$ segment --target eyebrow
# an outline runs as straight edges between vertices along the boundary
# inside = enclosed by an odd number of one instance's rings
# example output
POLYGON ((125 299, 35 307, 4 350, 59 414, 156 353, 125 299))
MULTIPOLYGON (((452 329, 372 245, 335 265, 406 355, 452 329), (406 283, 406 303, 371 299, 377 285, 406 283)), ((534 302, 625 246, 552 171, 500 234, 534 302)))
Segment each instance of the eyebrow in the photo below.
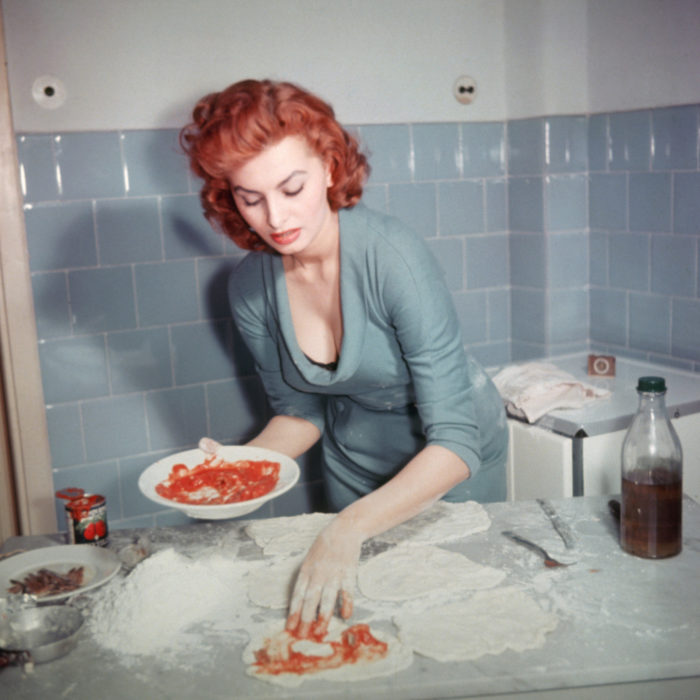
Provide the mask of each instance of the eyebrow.
MULTIPOLYGON (((306 170, 296 170, 279 183, 277 184, 276 189, 279 189, 285 186, 291 179, 297 175, 306 173, 306 170)), ((254 190, 250 190, 241 186, 236 186, 232 189, 237 192, 244 192, 250 194, 262 194, 259 192, 254 190)))

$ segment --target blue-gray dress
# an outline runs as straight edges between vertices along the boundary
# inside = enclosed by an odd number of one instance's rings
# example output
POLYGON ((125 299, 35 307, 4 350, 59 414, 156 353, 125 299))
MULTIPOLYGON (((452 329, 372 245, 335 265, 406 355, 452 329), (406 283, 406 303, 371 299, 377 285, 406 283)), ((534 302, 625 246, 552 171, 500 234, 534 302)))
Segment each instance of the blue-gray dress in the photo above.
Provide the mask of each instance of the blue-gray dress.
POLYGON ((265 253, 249 253, 231 275, 228 289, 234 319, 253 357, 274 414, 303 417, 321 429, 324 476, 330 505, 338 510, 382 484, 399 471, 425 444, 437 444, 453 451, 468 465, 472 476, 452 489, 445 498, 454 502, 472 499, 483 502, 506 499, 507 426, 503 402, 487 374, 464 350, 457 316, 441 269, 423 240, 399 221, 360 206, 340 211, 341 298, 344 334, 337 369, 329 370, 310 361, 296 343, 281 256, 265 253))

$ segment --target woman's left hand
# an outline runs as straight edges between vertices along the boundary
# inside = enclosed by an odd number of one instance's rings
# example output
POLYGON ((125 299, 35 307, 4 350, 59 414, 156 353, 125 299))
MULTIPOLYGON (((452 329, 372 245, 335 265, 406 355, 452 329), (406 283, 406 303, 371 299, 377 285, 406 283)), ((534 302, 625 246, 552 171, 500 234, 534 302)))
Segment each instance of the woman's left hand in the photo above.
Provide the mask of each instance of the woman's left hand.
POLYGON ((365 538, 350 522, 341 515, 335 517, 320 533, 311 547, 299 571, 292 594, 286 628, 303 638, 313 635, 321 637, 325 634, 339 598, 341 618, 347 619, 352 615, 353 596, 361 547, 365 538))

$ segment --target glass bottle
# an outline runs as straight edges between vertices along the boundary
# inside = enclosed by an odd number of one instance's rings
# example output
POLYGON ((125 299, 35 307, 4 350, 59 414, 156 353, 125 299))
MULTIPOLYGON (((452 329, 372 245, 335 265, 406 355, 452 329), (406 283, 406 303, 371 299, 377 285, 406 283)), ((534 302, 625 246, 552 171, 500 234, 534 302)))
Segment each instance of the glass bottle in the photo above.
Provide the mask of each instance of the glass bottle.
POLYGON ((620 538, 622 549, 634 555, 649 558, 663 558, 678 554, 682 547, 682 450, 679 438, 667 414, 665 402, 666 385, 663 377, 641 377, 638 381, 639 408, 622 444, 622 480, 620 538))

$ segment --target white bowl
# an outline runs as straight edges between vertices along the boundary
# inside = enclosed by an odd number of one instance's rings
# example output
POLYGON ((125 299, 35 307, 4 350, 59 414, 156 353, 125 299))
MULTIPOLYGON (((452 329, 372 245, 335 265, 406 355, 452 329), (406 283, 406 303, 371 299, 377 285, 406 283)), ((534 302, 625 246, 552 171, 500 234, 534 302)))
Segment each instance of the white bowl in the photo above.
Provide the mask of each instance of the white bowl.
POLYGON ((190 468, 202 463, 206 457, 205 453, 198 448, 173 454, 149 466, 139 477, 138 487, 145 496, 159 505, 183 511, 189 517, 201 519, 227 519, 243 516, 256 510, 269 500, 278 497, 293 487, 299 479, 300 472, 298 464, 287 456, 268 449, 249 446, 223 446, 217 454, 229 463, 239 460, 267 460, 281 463, 278 481, 274 489, 265 495, 249 500, 219 505, 198 505, 183 503, 164 498, 156 492, 156 485, 167 479, 174 465, 183 464, 190 468))

